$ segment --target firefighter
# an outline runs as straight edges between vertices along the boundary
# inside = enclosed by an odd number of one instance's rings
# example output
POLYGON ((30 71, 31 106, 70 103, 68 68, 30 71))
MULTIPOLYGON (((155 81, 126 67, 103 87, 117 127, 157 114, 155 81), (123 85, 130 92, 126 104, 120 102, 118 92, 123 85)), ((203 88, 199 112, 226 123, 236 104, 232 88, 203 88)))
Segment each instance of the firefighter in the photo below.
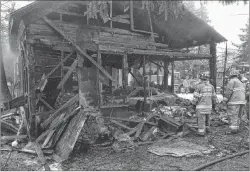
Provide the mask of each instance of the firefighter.
POLYGON ((198 118, 198 135, 203 136, 205 136, 206 130, 206 126, 207 124, 207 129, 209 129, 210 123, 210 115, 212 111, 212 105, 217 103, 217 99, 214 87, 209 83, 209 76, 206 74, 200 74, 199 78, 200 78, 201 81, 197 86, 194 92, 194 97, 193 102, 192 102, 196 109, 196 114, 198 118))
POLYGON ((246 102, 245 95, 245 88, 243 83, 238 79, 239 71, 237 70, 233 70, 230 72, 229 81, 225 89, 225 93, 223 101, 227 104, 227 114, 229 118, 230 125, 229 127, 231 131, 231 133, 237 133, 239 129, 239 127, 241 116, 240 118, 241 111, 244 106, 246 102))

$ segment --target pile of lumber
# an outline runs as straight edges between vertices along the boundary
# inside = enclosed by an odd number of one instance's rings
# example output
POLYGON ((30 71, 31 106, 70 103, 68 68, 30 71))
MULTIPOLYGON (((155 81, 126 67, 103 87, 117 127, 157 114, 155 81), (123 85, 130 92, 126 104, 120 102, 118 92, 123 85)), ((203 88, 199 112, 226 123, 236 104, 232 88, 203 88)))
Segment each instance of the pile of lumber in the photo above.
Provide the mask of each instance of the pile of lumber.
POLYGON ((84 125, 87 118, 88 114, 96 111, 96 109, 82 109, 78 104, 79 97, 78 94, 69 100, 62 106, 58 109, 47 119, 40 125, 45 131, 37 138, 35 142, 40 144, 42 150, 53 150, 54 157, 56 157, 56 161, 63 161, 67 159, 74 148, 75 144, 84 125))
MULTIPOLYGON (((141 116, 136 115, 129 118, 124 118, 106 117, 109 119, 111 127, 116 134, 118 130, 123 135, 119 134, 124 138, 129 138, 127 143, 131 143, 129 142, 132 141, 137 144, 140 144, 144 142, 150 141, 154 141, 156 140, 165 138, 176 134, 182 129, 182 123, 179 122, 159 112, 152 112, 148 113, 142 112, 141 116)), ((117 142, 120 139, 116 139, 117 142)), ((116 150, 117 148, 117 143, 116 145, 116 150)), ((117 138, 121 138, 119 137, 117 136, 117 138)))

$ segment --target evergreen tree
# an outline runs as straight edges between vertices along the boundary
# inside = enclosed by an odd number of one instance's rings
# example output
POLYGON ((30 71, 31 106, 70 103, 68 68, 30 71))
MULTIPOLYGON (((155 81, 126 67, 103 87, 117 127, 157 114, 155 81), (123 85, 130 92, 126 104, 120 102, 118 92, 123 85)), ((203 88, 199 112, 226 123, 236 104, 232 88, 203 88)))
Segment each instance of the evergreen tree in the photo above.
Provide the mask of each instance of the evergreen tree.
POLYGON ((241 42, 242 43, 238 45, 234 44, 238 49, 238 52, 239 54, 237 58, 237 61, 242 62, 249 62, 250 54, 250 49, 249 44, 250 44, 249 40, 250 42, 249 35, 250 37, 249 32, 249 19, 248 22, 245 27, 241 29, 242 33, 242 34, 239 35, 239 37, 241 42))

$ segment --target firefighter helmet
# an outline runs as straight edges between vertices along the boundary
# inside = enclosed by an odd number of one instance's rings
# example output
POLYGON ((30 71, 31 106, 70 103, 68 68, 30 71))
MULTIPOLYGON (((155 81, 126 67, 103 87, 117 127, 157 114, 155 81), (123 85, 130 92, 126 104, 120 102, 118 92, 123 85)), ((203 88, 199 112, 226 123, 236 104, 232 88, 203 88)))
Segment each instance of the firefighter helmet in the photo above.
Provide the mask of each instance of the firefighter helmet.
POLYGON ((201 73, 199 76, 200 79, 203 80, 208 80, 209 79, 209 75, 206 73, 201 73))
POLYGON ((239 75, 239 71, 234 69, 232 71, 231 69, 230 76, 235 76, 239 75))

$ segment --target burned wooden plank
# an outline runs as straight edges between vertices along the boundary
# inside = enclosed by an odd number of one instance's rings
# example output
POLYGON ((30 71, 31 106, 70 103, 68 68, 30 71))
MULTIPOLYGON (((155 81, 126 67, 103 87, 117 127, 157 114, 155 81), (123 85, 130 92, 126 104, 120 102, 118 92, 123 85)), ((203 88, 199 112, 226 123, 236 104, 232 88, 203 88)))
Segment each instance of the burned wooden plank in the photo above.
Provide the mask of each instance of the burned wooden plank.
POLYGON ((11 140, 22 139, 27 138, 27 135, 15 135, 13 136, 1 136, 1 141, 11 140))
POLYGON ((113 17, 115 18, 111 18, 110 20, 116 22, 127 24, 130 24, 130 21, 126 19, 120 18, 119 18, 113 17))
POLYGON ((37 96, 40 101, 49 108, 53 111, 56 110, 47 102, 39 95, 37 96))
POLYGON ((70 53, 70 54, 66 56, 63 60, 56 65, 57 66, 53 68, 40 82, 39 85, 43 85, 41 84, 50 77, 62 64, 63 63, 68 59, 75 53, 73 52, 70 53))
POLYGON ((177 52, 173 52, 161 51, 147 50, 129 49, 128 52, 128 54, 135 54, 148 55, 165 56, 169 56, 172 58, 170 59, 176 60, 184 58, 191 58, 196 59, 194 58, 201 59, 207 59, 211 58, 211 55, 207 54, 199 54, 189 53, 177 52))
POLYGON ((34 146, 38 156, 41 162, 45 169, 45 171, 50 171, 50 167, 49 166, 46 162, 46 160, 42 150, 39 144, 40 143, 34 142, 34 146))
POLYGON ((57 89, 61 89, 71 75, 72 73, 76 68, 77 64, 77 58, 72 64, 70 68, 69 69, 66 74, 60 82, 57 87, 57 89))
POLYGON ((63 123, 67 121, 69 119, 79 111, 80 107, 79 107, 75 109, 69 114, 65 116, 67 117, 63 118, 63 120, 56 121, 54 125, 51 125, 49 129, 42 133, 36 140, 36 142, 39 142, 47 135, 53 130, 63 123))
POLYGON ((53 28, 59 33, 68 41, 72 44, 81 55, 86 57, 89 60, 98 68, 99 68, 100 71, 102 71, 102 73, 114 82, 117 83, 117 81, 101 66, 90 56, 83 50, 69 37, 59 28, 50 20, 46 17, 43 17, 44 21, 45 21, 53 28))
POLYGON ((56 152, 54 152, 64 160, 68 159, 69 154, 73 151, 74 146, 77 140, 83 126, 84 126, 86 119, 87 119, 85 114, 79 113, 69 122, 69 123, 67 127, 61 137, 56 146, 56 152))
POLYGON ((123 74, 122 79, 123 83, 122 81, 123 84, 123 86, 125 89, 128 85, 128 63, 127 54, 124 54, 122 64, 122 70, 123 74))
MULTIPOLYGON (((98 102, 99 107, 102 106, 103 102, 102 93, 102 84, 100 78, 100 71, 97 67, 97 84, 96 82, 97 86, 98 102)), ((102 63, 102 60, 100 51, 98 49, 97 56, 97 62, 101 67, 102 63)), ((110 74, 111 76, 112 78, 112 73, 110 74)))
POLYGON ((6 111, 1 112, 1 118, 5 118, 16 114, 17 113, 17 109, 15 108, 11 109, 10 109, 6 111))
POLYGON ((52 121, 57 116, 64 110, 70 106, 72 105, 79 100, 79 96, 78 94, 72 98, 57 110, 55 110, 57 111, 53 113, 48 119, 44 121, 41 125, 42 128, 46 128, 52 121))
POLYGON ((22 96, 16 98, 7 102, 4 102, 4 106, 6 107, 5 110, 11 110, 9 109, 19 108, 20 106, 24 106, 27 102, 27 96, 22 95, 22 96))
POLYGON ((88 104, 85 98, 86 93, 84 91, 84 85, 82 81, 84 76, 84 72, 83 67, 84 58, 83 58, 78 54, 77 53, 78 67, 77 73, 78 79, 78 84, 79 90, 78 88, 79 94, 79 104, 81 108, 81 111, 83 111, 84 107, 88 106, 88 104))
POLYGON ((173 131, 175 132, 179 130, 183 125, 183 124, 169 117, 163 116, 161 116, 158 122, 158 126, 163 129, 164 127, 165 129, 165 130, 169 131, 173 131))
POLYGON ((114 120, 111 120, 111 122, 117 125, 130 131, 132 128, 128 127, 125 125, 121 124, 121 123, 114 120))
POLYGON ((156 129, 158 128, 154 126, 152 127, 151 127, 147 133, 142 137, 142 141, 146 141, 148 139, 155 129, 156 129))

